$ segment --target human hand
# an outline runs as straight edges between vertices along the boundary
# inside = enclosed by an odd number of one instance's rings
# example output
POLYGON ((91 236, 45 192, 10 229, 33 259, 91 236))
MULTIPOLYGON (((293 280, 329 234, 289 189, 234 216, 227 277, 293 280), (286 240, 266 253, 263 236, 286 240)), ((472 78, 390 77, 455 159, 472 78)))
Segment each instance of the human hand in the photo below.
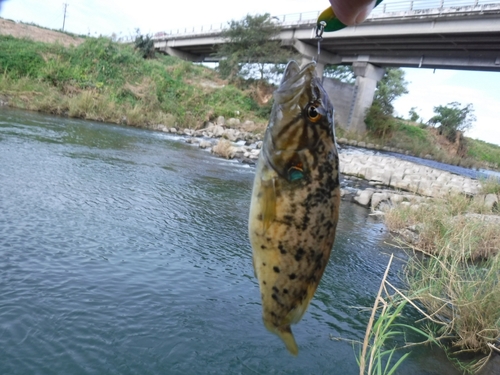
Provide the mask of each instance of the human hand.
POLYGON ((365 20, 373 9, 376 4, 376 0, 329 0, 335 14, 340 21, 347 26, 357 25, 365 20))
POLYGON ((331 5, 319 15, 317 22, 317 28, 327 32, 336 31, 348 26, 357 25, 365 20, 373 9, 376 6, 382 2, 382 0, 329 0, 331 5))

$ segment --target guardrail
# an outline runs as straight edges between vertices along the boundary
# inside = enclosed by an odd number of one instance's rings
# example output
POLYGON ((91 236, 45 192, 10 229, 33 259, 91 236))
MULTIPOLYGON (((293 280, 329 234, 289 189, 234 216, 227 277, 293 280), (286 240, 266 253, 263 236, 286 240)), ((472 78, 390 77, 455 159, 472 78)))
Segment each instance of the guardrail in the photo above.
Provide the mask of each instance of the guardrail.
MULTIPOLYGON (((421 10, 444 9, 450 9, 466 7, 471 8, 482 8, 487 5, 496 5, 500 4, 500 0, 394 0, 396 1, 387 0, 372 11, 368 19, 375 18, 382 15, 392 13, 411 12, 421 10)), ((191 27, 181 28, 155 33, 152 39, 160 39, 167 36, 178 35, 205 34, 217 33, 228 28, 230 23, 229 21, 224 23, 204 25, 191 27)), ((307 24, 314 24, 321 11, 310 11, 308 12, 271 16, 271 21, 284 26, 307 24)))

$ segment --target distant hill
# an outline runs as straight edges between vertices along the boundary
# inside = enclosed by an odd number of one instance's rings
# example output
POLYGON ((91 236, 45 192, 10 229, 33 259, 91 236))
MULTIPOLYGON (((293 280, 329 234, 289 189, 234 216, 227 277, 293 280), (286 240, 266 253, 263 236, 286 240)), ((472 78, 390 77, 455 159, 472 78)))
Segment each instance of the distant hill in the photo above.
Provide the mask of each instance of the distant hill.
POLYGON ((10 35, 17 38, 27 38, 35 41, 47 43, 59 43, 67 47, 71 45, 80 45, 84 40, 84 38, 75 36, 69 33, 61 32, 40 27, 39 26, 22 23, 18 23, 11 20, 0 18, 0 35, 10 35))

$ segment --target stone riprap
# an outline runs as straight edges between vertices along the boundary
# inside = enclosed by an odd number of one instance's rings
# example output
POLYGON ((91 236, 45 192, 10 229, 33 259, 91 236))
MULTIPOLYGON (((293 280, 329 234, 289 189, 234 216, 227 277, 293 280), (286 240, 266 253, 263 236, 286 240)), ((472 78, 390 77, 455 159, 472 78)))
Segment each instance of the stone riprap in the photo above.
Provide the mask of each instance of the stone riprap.
MULTIPOLYGON (((370 208, 374 211, 382 209, 385 205, 394 206, 400 204, 415 206, 421 204, 428 198, 440 197, 452 192, 464 193, 470 195, 477 195, 481 190, 480 182, 470 178, 403 160, 391 155, 374 155, 361 149, 344 149, 340 148, 340 171, 345 180, 341 193, 344 200, 349 200, 370 208)), ((208 123, 205 128, 198 130, 169 128, 162 125, 155 126, 155 130, 188 137, 185 142, 197 145, 201 148, 213 151, 213 146, 222 141, 231 143, 224 157, 239 159, 242 163, 255 164, 258 158, 262 144, 261 136, 227 126, 222 119, 218 119, 216 123, 208 123)), ((499 197, 493 194, 484 197, 485 206, 492 208, 498 207, 499 197)), ((381 149, 380 146, 368 144, 369 148, 381 149)), ((350 144, 343 139, 343 144, 350 144)))
POLYGON ((393 156, 368 155, 363 153, 340 153, 340 171, 345 175, 355 176, 366 180, 375 185, 379 185, 388 186, 394 189, 402 190, 429 197, 439 197, 447 194, 450 192, 456 192, 474 195, 480 192, 481 187, 479 181, 466 177, 399 159, 393 156))

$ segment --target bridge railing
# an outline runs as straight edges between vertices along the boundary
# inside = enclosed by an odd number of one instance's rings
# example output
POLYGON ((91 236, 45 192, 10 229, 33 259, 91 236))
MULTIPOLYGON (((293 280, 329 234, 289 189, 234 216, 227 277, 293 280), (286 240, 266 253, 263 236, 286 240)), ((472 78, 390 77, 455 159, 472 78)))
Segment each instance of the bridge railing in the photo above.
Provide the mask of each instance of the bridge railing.
MULTIPOLYGON (((386 14, 395 13, 402 13, 422 10, 443 9, 449 9, 465 7, 481 8, 487 5, 500 4, 500 0, 393 0, 386 0, 373 10, 368 18, 369 20, 386 14)), ((184 35, 182 36, 205 34, 207 35, 216 34, 228 28, 230 21, 221 23, 181 28, 155 33, 152 39, 161 39, 167 37, 178 35, 184 35)), ((285 26, 308 24, 313 25, 316 21, 321 11, 311 11, 307 12, 271 16, 272 22, 285 26)))

